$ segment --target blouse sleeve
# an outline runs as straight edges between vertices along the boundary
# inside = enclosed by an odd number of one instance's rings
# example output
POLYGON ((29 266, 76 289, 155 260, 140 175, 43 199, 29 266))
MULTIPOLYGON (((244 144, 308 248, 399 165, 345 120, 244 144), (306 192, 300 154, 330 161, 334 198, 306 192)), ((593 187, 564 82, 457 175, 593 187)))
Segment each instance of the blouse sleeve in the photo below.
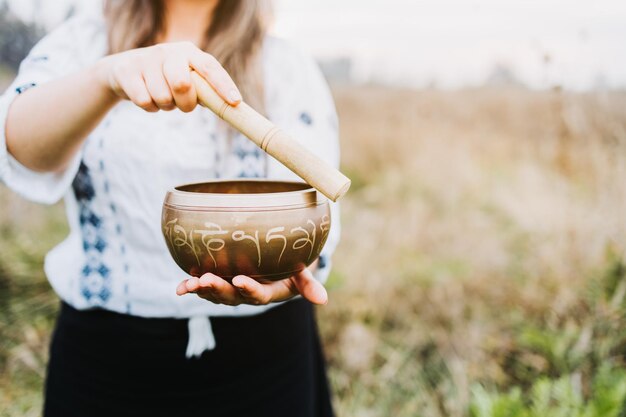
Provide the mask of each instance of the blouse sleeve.
MULTIPOLYGON (((332 96, 327 83, 315 61, 309 56, 299 51, 282 41, 271 38, 265 46, 268 57, 265 62, 266 109, 268 117, 278 126, 284 130, 315 154, 338 169, 340 159, 337 116, 332 96)), ((320 255, 316 277, 321 282, 326 282, 331 268, 331 257, 339 241, 340 233, 339 203, 330 202, 331 214, 331 227, 327 241, 320 255)), ((270 161, 268 165, 268 178, 299 179, 296 175, 269 156, 270 161)))
MULTIPOLYGON (((83 17, 74 17, 43 38, 31 51, 21 64, 16 78, 0 98, 0 179, 5 185, 25 198, 35 202, 51 204, 61 199, 69 188, 77 172, 81 157, 79 152, 64 171, 56 173, 46 173, 36 172, 25 167, 7 151, 5 126, 10 105, 17 96, 27 90, 81 69, 85 64, 85 55, 82 50, 87 42, 93 41, 94 27, 93 22, 83 17)), ((92 44, 94 52, 96 46, 92 44)))

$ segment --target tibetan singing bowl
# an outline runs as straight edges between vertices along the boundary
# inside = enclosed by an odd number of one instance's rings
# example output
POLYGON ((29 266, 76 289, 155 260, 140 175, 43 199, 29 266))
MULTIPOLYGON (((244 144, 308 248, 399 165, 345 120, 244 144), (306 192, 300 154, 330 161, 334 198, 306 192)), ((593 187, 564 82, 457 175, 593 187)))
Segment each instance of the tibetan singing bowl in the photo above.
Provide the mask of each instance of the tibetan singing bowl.
POLYGON ((184 185, 176 187, 166 194, 162 214, 162 229, 169 252, 182 270, 193 276, 200 276, 209 272, 228 280, 238 275, 246 275, 259 280, 277 280, 289 277, 312 263, 319 255, 326 241, 330 228, 330 211, 327 199, 306 183, 259 180, 227 180, 184 185))

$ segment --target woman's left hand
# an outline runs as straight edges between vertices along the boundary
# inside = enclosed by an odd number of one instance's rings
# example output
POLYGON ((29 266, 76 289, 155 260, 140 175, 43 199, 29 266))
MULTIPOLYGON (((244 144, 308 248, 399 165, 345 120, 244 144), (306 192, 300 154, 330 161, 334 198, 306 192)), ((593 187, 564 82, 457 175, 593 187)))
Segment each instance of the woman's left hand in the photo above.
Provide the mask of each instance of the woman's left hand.
POLYGON ((261 305, 287 300, 297 295, 301 295, 306 299, 315 304, 326 304, 328 300, 328 295, 323 285, 313 277, 312 272, 307 268, 289 278, 277 281, 271 281, 259 282, 247 276, 241 275, 232 278, 232 284, 214 274, 208 273, 199 278, 192 277, 181 282, 175 291, 179 295, 194 293, 200 297, 217 304, 224 304, 233 306, 242 304, 261 305))

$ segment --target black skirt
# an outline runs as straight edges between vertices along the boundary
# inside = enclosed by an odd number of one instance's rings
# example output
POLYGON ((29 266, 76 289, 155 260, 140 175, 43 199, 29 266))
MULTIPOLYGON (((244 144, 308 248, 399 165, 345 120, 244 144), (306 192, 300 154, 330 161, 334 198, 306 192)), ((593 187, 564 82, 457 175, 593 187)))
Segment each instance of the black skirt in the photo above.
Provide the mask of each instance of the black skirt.
POLYGON ((210 318, 217 345, 214 350, 205 352, 200 358, 186 359, 185 352, 188 337, 187 320, 141 318, 100 310, 79 311, 66 304, 62 306, 51 345, 45 396, 44 417, 154 416, 221 416, 324 417, 333 415, 322 353, 312 305, 300 298, 256 316, 242 317, 210 318))

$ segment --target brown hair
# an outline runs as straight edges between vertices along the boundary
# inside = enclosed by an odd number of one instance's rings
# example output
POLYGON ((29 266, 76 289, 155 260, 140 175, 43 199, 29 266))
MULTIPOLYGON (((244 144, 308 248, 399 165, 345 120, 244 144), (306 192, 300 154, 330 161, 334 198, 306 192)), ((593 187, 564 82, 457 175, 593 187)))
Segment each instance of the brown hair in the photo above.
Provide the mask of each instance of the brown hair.
MULTIPOLYGON (((201 48, 210 53, 224 66, 241 90, 245 100, 254 107, 262 111, 264 107, 262 76, 258 55, 266 30, 266 25, 269 15, 269 3, 265 0, 220 0, 213 13, 212 22, 205 35, 201 48)), ((153 45, 164 27, 165 21, 165 8, 162 0, 106 0, 104 4, 104 13, 108 30, 109 52, 116 53, 131 49, 153 45)))

